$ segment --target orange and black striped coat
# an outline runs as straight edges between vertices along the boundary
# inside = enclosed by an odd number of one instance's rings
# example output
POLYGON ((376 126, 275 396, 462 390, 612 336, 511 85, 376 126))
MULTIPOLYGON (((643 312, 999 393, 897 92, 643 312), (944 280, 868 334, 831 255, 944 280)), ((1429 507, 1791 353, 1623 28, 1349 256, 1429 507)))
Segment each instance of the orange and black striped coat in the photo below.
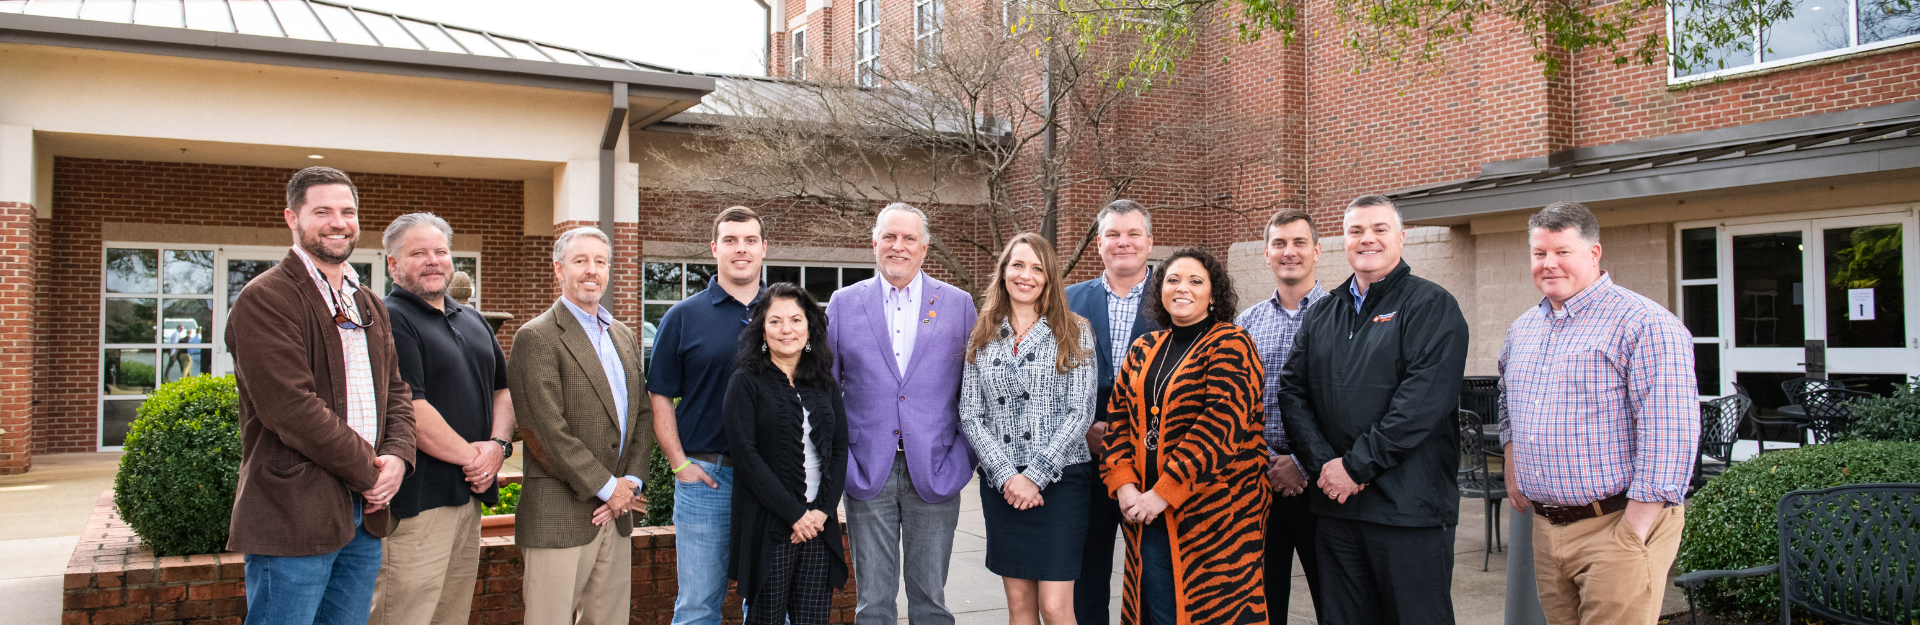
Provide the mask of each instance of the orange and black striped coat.
MULTIPOLYGON (((1109 494, 1130 483, 1142 488, 1148 462, 1159 463, 1159 478, 1153 490, 1169 503, 1162 517, 1167 521, 1173 564, 1177 625, 1262 625, 1268 622, 1263 573, 1265 522, 1271 494, 1266 473, 1268 461, 1262 436, 1261 404, 1264 370, 1253 341, 1243 328, 1220 322, 1199 338, 1191 352, 1174 370, 1162 405, 1162 445, 1150 452, 1141 437, 1147 426, 1145 372, 1171 333, 1163 330, 1145 335, 1130 345, 1107 408, 1110 423, 1102 472, 1109 494)), ((1127 550, 1122 625, 1142 623, 1140 539, 1142 526, 1129 522, 1124 525, 1127 550)))

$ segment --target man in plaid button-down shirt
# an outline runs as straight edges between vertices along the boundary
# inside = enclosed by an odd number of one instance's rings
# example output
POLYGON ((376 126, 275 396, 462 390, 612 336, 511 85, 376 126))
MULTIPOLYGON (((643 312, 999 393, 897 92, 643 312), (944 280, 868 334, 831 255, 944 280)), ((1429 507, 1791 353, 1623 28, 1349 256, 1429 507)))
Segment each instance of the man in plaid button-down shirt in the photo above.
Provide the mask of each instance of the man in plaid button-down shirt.
POLYGON ((1656 303, 1615 284, 1601 268, 1598 220, 1581 204, 1559 202, 1534 215, 1529 223, 1533 280, 1545 299, 1522 315, 1509 330, 1500 360, 1502 395, 1499 424, 1507 461, 1505 477, 1511 505, 1543 516, 1533 524, 1535 571, 1542 606, 1551 624, 1653 623, 1657 620, 1666 574, 1675 559, 1684 521, 1683 504, 1700 432, 1691 336, 1674 315, 1656 303))
POLYGON ((1275 625, 1288 623, 1293 559, 1297 551, 1309 586, 1309 593, 1318 614, 1320 607, 1321 587, 1315 539, 1319 518, 1310 510, 1308 498, 1299 496, 1312 487, 1291 451, 1277 398, 1281 385, 1280 377, 1308 308, 1329 295, 1314 277, 1320 253, 1316 223, 1306 211, 1287 208, 1275 214, 1263 229, 1264 255, 1275 281, 1275 295, 1240 313, 1235 322, 1252 336, 1266 371, 1263 403, 1265 439, 1270 449, 1269 479, 1276 494, 1270 507, 1267 522, 1265 574, 1269 619, 1275 625))

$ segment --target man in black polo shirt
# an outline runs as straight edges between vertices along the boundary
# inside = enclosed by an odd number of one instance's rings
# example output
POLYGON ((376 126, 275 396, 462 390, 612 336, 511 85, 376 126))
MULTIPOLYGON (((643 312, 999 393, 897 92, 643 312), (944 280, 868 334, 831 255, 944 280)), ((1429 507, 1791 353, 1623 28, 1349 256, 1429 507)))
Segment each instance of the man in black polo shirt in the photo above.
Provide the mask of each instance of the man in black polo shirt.
POLYGON ((386 540, 369 625, 406 624, 467 624, 476 576, 479 552, 481 503, 498 504, 496 475, 511 449, 508 442, 516 426, 507 384, 505 358, 490 328, 478 312, 445 296, 453 269, 450 248, 452 232, 446 221, 430 213, 411 213, 397 218, 382 235, 389 274, 398 287, 384 300, 393 324, 393 338, 401 376, 412 388, 419 449, 415 472, 406 477, 391 504, 398 525, 386 540))
POLYGON ((714 221, 711 251, 719 267, 705 289, 674 305, 660 321, 647 374, 656 440, 675 478, 674 520, 678 587, 672 625, 720 625, 727 586, 733 471, 721 405, 731 377, 737 341, 749 318, 748 307, 762 292, 761 266, 767 250, 759 217, 750 209, 738 206, 723 210, 714 221))

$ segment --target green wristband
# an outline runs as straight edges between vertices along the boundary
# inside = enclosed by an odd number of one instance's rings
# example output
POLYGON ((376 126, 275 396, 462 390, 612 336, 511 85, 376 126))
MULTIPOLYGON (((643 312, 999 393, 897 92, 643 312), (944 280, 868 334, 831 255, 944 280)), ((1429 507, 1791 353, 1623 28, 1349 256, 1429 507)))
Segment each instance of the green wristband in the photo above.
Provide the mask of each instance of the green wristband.
POLYGON ((692 463, 690 458, 682 463, 679 467, 674 467, 669 470, 673 474, 677 474, 692 463))

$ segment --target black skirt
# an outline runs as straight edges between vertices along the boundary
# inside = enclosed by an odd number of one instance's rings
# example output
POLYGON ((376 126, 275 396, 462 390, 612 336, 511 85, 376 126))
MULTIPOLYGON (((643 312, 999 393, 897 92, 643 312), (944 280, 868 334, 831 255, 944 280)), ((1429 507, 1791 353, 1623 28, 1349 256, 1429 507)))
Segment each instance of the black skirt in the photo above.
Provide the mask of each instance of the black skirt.
POLYGON ((1068 466, 1063 470, 1061 479, 1042 490, 1043 505, 1024 511, 1013 508, 999 490, 983 483, 980 490, 987 535, 986 568, 1002 577, 1042 581, 1074 581, 1078 579, 1089 518, 1089 481, 1095 473, 1093 462, 1068 466))

